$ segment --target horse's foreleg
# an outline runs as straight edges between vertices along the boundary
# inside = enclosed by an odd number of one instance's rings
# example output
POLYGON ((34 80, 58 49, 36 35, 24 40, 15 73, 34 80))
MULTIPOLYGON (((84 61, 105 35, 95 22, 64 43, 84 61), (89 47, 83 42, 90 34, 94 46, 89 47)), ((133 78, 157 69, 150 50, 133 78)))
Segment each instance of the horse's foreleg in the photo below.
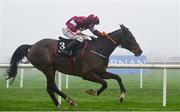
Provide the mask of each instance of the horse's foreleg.
POLYGON ((120 98, 120 102, 123 102, 124 100, 126 91, 122 82, 121 78, 116 74, 115 74, 108 72, 104 72, 106 73, 99 74, 101 78, 106 79, 113 79, 117 80, 118 83, 120 87, 120 93, 121 91, 120 98))
POLYGON ((92 72, 88 74, 83 77, 84 80, 86 80, 98 83, 102 84, 102 87, 98 90, 96 91, 92 90, 88 90, 87 93, 88 93, 95 96, 97 95, 97 96, 101 94, 101 92, 105 90, 107 87, 107 82, 100 77, 96 74, 92 72))

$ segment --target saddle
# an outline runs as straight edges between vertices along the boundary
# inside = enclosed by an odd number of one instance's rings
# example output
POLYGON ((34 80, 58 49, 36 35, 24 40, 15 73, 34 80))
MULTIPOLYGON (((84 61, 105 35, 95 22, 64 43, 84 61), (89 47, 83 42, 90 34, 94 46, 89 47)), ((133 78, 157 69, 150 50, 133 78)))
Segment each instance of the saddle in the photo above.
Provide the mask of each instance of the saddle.
MULTIPOLYGON (((64 37, 59 37, 59 39, 57 45, 57 54, 60 55, 61 55, 61 53, 72 40, 71 39, 63 38, 64 37)), ((87 45, 87 41, 85 41, 79 44, 79 45, 72 49, 71 50, 70 52, 72 53, 70 53, 72 57, 73 56, 75 52, 79 49, 83 47, 83 52, 87 46, 86 43, 87 45)))

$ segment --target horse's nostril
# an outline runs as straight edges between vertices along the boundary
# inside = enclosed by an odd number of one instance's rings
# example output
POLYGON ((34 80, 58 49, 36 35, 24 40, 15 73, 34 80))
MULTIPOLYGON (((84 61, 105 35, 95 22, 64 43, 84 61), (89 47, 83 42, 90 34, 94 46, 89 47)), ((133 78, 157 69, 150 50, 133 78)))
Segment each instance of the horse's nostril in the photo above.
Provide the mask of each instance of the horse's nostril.
POLYGON ((138 54, 140 56, 142 53, 141 49, 138 54))
POLYGON ((144 53, 142 52, 144 51, 140 51, 140 54, 144 53))

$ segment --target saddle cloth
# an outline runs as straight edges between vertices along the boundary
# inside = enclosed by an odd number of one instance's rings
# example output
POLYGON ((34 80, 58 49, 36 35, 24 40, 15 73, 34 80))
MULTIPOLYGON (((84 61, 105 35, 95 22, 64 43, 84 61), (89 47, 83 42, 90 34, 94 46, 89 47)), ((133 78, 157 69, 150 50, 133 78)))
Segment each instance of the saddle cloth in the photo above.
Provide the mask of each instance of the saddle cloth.
MULTIPOLYGON (((58 43, 57 43, 57 51, 56 51, 58 55, 61 55, 61 52, 65 49, 67 45, 72 41, 71 39, 66 39, 67 38, 59 37, 58 43)), ((83 50, 85 50, 86 47, 87 47, 87 41, 82 42, 83 42, 71 50, 71 55, 73 55, 73 52, 75 52, 76 50, 79 49, 83 47, 84 49, 83 50), (85 44, 86 43, 86 44, 85 44), (84 47, 83 46, 84 46, 84 47)))

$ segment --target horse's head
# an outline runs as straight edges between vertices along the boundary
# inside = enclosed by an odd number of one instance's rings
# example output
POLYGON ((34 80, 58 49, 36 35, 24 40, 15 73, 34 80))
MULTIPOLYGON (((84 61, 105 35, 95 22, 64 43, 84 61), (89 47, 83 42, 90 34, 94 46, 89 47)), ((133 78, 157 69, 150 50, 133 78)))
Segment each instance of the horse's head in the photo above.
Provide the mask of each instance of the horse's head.
POLYGON ((130 32, 128 28, 127 29, 124 25, 120 25, 122 32, 122 37, 120 43, 122 48, 124 48, 134 53, 136 57, 137 56, 140 56, 142 53, 142 51, 140 47, 132 33, 130 32))

